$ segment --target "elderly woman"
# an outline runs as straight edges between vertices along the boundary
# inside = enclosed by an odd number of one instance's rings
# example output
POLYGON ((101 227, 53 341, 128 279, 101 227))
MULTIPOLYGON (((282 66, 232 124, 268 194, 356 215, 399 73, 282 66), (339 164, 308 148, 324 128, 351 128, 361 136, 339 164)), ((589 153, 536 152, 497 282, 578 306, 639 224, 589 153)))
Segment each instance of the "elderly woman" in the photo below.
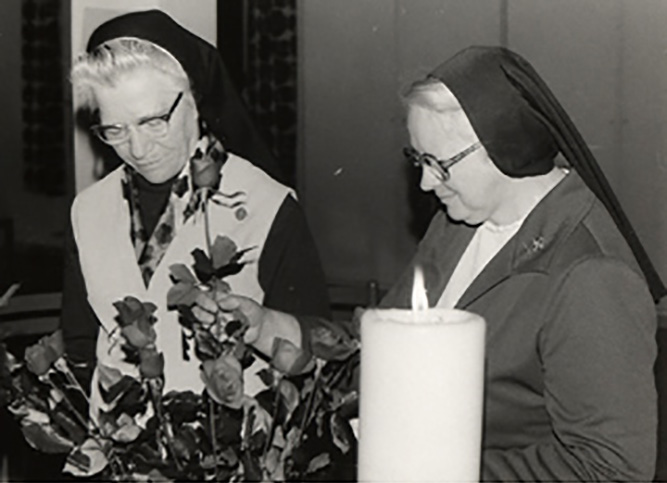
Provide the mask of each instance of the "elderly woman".
MULTIPOLYGON (((123 165, 77 195, 71 210, 72 232, 68 254, 63 302, 62 325, 69 360, 91 368, 98 362, 126 370, 119 347, 115 303, 129 295, 157 305, 157 347, 165 355, 165 390, 202 390, 198 361, 183 338, 177 312, 167 309, 167 294, 172 284, 168 268, 174 263, 193 264, 192 250, 206 248, 206 229, 212 237, 224 234, 240 249, 250 249, 243 258, 248 262, 241 271, 226 278, 232 290, 275 309, 304 314, 328 316, 329 308, 324 277, 313 241, 293 191, 272 178, 253 163, 270 167, 271 156, 252 126, 216 50, 159 11, 146 11, 117 17, 99 27, 91 36, 86 53, 76 60, 71 76, 81 107, 91 112, 96 121, 91 131, 116 152, 123 165), (191 163, 218 167, 213 179, 220 173, 218 191, 231 197, 221 203, 208 203, 207 222, 202 221, 202 211, 190 203, 197 181, 191 175, 191 163)), ((96 404, 97 383, 92 385, 94 408, 96 404)), ((257 380, 248 382, 249 393, 257 380)))
MULTIPOLYGON (((487 323, 484 426, 481 479, 496 481, 637 481, 653 479, 656 451, 656 391, 653 377, 656 319, 654 304, 666 292, 582 137, 539 76, 523 58, 503 48, 474 47, 462 51, 411 87, 405 96, 411 147, 406 150, 410 160, 422 169, 421 189, 435 193, 445 209, 435 215, 412 263, 383 300, 383 306, 409 307, 414 265, 423 266, 431 306, 463 309, 483 316, 487 323), (559 151, 570 164, 559 168, 554 161, 559 151)), ((289 338, 307 348, 309 331, 327 322, 294 317, 258 306, 243 297, 221 296, 215 304, 203 296, 197 313, 205 321, 211 311, 240 308, 254 321, 253 344, 267 351, 273 337, 289 338)))

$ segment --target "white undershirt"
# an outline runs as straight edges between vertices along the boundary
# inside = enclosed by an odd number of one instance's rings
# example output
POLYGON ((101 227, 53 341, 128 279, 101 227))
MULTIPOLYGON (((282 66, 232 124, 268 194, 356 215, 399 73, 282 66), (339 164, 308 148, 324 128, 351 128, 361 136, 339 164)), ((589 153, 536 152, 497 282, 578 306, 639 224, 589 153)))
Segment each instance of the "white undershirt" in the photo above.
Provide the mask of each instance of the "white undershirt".
POLYGON ((449 281, 436 306, 443 308, 453 308, 465 291, 487 264, 517 232, 524 221, 525 217, 507 225, 500 225, 487 221, 478 227, 474 235, 458 263, 449 281))

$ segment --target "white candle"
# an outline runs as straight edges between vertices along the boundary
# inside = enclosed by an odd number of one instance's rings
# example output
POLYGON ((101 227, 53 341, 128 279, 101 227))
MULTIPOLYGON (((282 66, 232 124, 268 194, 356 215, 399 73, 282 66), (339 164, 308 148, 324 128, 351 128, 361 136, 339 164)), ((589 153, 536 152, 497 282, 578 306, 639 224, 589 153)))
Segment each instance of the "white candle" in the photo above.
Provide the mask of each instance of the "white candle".
POLYGON ((359 435, 359 482, 415 482, 478 481, 481 449, 485 323, 483 318, 465 311, 445 309, 404 310, 398 309, 374 309, 365 311, 361 319, 361 369, 359 435))

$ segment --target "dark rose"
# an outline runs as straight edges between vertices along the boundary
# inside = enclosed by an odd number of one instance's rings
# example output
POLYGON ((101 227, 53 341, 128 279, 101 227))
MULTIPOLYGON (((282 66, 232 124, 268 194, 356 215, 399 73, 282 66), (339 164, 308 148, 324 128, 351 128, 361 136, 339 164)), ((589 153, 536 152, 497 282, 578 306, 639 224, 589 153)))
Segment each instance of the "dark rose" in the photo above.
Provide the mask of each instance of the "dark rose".
POLYGON ((310 331, 310 345, 313 355, 325 360, 344 360, 358 350, 358 342, 341 328, 327 323, 323 320, 322 325, 314 327, 310 331))
POLYGON ((27 348, 25 352, 25 359, 29 370, 36 375, 43 375, 49 370, 53 362, 54 362, 48 354, 46 348, 37 344, 27 348))
POLYGON ((191 172, 192 182, 195 189, 208 188, 217 190, 219 186, 222 174, 221 173, 222 161, 215 161, 209 158, 204 157, 202 158, 193 158, 191 161, 191 172))
POLYGON ((127 296, 121 301, 117 301, 113 304, 119 313, 116 319, 121 329, 121 333, 129 345, 137 349, 141 349, 156 342, 156 334, 152 326, 156 323, 157 319, 153 314, 158 308, 152 302, 142 302, 134 296, 127 296))
POLYGON ((129 325, 127 325, 121 328, 121 333, 128 343, 134 348, 141 349, 150 345, 154 345, 156 340, 156 334, 150 322, 149 322, 144 319, 140 319, 129 325))
POLYGON ((235 409, 239 409, 242 405, 243 395, 243 373, 241 363, 231 353, 224 354, 214 360, 207 360, 203 362, 201 372, 201 378, 205 385, 209 396, 218 403, 223 404, 235 409))
POLYGON ((53 333, 41 339, 40 342, 53 350, 58 357, 63 356, 65 351, 64 342, 61 330, 58 330, 53 333))
POLYGON ((28 369, 35 374, 39 376, 45 374, 53 364, 57 360, 64 354, 64 344, 62 336, 62 332, 59 330, 52 334, 41 338, 39 342, 27 348, 25 352, 25 358, 28 369))
POLYGON ((142 375, 147 378, 154 378, 161 377, 164 373, 164 358, 163 354, 158 352, 154 347, 151 347, 140 350, 140 364, 139 368, 142 375))
POLYGON ((113 303, 119 313, 116 319, 120 326, 122 327, 133 324, 136 321, 142 321, 152 325, 156 319, 153 315, 157 308, 156 305, 150 302, 142 302, 135 297, 131 296, 126 296, 122 301, 118 301, 113 303))

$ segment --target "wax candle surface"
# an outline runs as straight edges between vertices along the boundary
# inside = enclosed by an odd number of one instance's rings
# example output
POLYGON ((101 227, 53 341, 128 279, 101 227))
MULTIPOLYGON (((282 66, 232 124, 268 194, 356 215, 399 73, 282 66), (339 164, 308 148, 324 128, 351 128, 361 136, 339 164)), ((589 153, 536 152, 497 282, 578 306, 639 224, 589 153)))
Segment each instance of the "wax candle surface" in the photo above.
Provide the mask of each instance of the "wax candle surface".
POLYGON ((361 368, 359 438, 359 482, 413 482, 478 481, 481 449, 485 323, 483 318, 465 311, 444 309, 430 309, 419 311, 393 309, 365 311, 361 320, 361 368))

